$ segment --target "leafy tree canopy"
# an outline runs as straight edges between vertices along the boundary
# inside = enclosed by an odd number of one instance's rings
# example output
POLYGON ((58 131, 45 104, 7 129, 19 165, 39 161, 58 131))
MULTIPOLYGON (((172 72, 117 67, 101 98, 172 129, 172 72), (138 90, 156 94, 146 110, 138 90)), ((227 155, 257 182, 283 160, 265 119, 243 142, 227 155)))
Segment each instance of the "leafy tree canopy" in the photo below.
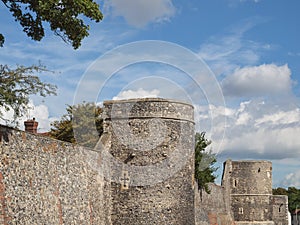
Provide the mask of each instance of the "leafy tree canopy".
MULTIPOLYGON (((67 0, 21 0, 17 1, 13 0, 1 0, 3 3, 9 10, 17 22, 19 22, 27 36, 36 41, 40 41, 44 36, 44 23, 46 22, 50 24, 50 29, 67 43, 71 43, 74 49, 77 49, 81 44, 82 39, 88 36, 89 25, 88 27, 83 20, 82 15, 96 22, 100 22, 103 18, 102 14, 97 3, 93 0, 75 0, 71 1, 67 0)), ((4 40, 3 34, 0 34, 0 46, 3 46, 4 40)))
POLYGON ((216 178, 214 174, 214 172, 218 169, 213 166, 216 162, 216 155, 214 154, 210 151, 206 151, 206 149, 211 143, 211 141, 206 139, 205 136, 205 132, 200 132, 202 133, 196 133, 195 136, 195 178, 198 184, 198 187, 201 191, 204 190, 208 193, 210 193, 208 186, 209 181, 210 182, 214 182, 216 178))
POLYGON ((294 212, 296 209, 296 208, 300 209, 300 189, 298 189, 294 187, 288 187, 288 189, 283 188, 279 187, 280 188, 273 189, 273 194, 276 195, 287 195, 288 197, 288 207, 290 212, 294 212))
POLYGON ((288 195, 288 193, 286 189, 284 188, 279 187, 275 189, 273 189, 273 195, 288 195))
POLYGON ((56 121, 51 124, 53 128, 51 127, 50 136, 57 139, 68 142, 75 143, 88 147, 94 147, 98 141, 103 132, 103 119, 101 118, 102 108, 98 106, 93 103, 83 103, 77 105, 71 106, 69 105, 66 110, 68 112, 58 121, 56 121), (74 130, 76 130, 76 135, 74 135, 74 130))
MULTIPOLYGON (((50 84, 44 83, 40 80, 38 76, 34 75, 35 73, 46 72, 46 68, 40 65, 34 65, 27 67, 19 66, 15 69, 11 69, 6 65, 0 65, 0 107, 6 111, 13 110, 14 112, 14 122, 16 118, 26 114, 30 95, 38 94, 41 96, 52 95, 56 95, 56 86, 50 84)), ((3 118, 3 112, 0 111, 0 118, 9 122, 6 118, 3 118)))

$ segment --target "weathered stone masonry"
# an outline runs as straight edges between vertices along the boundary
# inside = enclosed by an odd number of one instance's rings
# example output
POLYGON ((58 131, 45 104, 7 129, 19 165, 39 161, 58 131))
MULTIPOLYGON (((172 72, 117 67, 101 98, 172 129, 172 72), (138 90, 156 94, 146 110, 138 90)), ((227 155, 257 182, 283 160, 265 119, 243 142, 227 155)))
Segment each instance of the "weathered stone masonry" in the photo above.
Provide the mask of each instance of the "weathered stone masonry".
POLYGON ((248 225, 288 225, 288 205, 287 196, 276 196, 272 195, 272 163, 268 161, 237 161, 227 160, 224 164, 222 180, 222 185, 220 186, 214 184, 210 184, 211 193, 209 194, 203 192, 201 198, 199 191, 195 190, 195 194, 196 224, 206 225, 211 224, 227 224, 248 225))
POLYGON ((216 224, 287 225, 287 196, 272 196, 272 162, 262 161, 226 161, 224 167, 222 185, 210 184, 211 194, 200 193, 194 181, 194 134, 193 107, 186 103, 161 99, 140 99, 138 100, 108 101, 104 102, 104 133, 95 149, 89 149, 62 142, 38 135, 20 131, 0 125, 0 155, 1 159, 0 176, 0 224, 20 224, 24 225, 41 224, 53 224, 138 225, 149 224, 203 225, 216 224))
POLYGON ((228 199, 230 199, 231 213, 233 218, 237 224, 254 224, 252 223, 275 224, 282 225, 288 223, 288 205, 287 196, 272 196, 272 163, 268 161, 235 161, 227 160, 224 164, 223 183, 228 191, 228 199))
POLYGON ((105 102, 105 132, 101 138, 102 148, 100 152, 94 151, 70 144, 1 126, 1 179, 1 219, 4 224, 169 224, 195 224, 194 216, 193 161, 193 145, 194 139, 193 106, 183 103, 158 99, 136 101, 105 102), (105 158, 107 151, 111 157, 105 158), (135 142, 132 138, 139 140, 135 142))
POLYGON ((11 128, 0 126, 0 155, 1 159, 0 180, 0 224, 6 225, 7 224, 37 225, 44 224, 54 225, 59 224, 110 224, 108 215, 110 214, 109 209, 106 204, 109 200, 107 189, 109 189, 109 185, 99 173, 92 170, 86 160, 86 156, 90 151, 77 146, 24 132, 11 129, 11 128))
POLYGON ((155 224, 180 224, 190 225, 195 224, 194 217, 194 195, 193 182, 194 160, 194 124, 193 119, 194 113, 191 105, 180 102, 164 100, 165 99, 146 99, 142 100, 106 101, 104 105, 106 135, 109 133, 111 146, 109 148, 110 153, 118 161, 122 163, 111 169, 112 178, 116 178, 111 184, 112 208, 112 214, 111 219, 113 224, 128 224, 132 225, 155 224))

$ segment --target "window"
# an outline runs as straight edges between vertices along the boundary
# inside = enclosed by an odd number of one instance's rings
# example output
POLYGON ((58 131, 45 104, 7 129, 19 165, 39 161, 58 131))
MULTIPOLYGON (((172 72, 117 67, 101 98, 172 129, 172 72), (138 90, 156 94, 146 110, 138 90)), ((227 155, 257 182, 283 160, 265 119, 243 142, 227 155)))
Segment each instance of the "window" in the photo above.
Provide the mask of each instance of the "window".
POLYGON ((235 179, 233 181, 233 187, 236 188, 238 183, 238 181, 239 180, 235 179))
POLYGON ((239 209, 239 214, 243 214, 243 208, 241 206, 239 209))
POLYGON ((279 214, 281 211, 282 206, 283 208, 283 204, 280 204, 279 208, 278 209, 279 214))

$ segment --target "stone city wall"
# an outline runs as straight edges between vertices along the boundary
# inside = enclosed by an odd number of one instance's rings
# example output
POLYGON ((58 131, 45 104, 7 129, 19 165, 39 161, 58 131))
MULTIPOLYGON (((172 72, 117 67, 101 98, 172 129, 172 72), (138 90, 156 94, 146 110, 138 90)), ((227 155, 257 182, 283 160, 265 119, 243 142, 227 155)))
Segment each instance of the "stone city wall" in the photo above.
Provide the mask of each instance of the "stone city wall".
POLYGON ((272 163, 267 161, 235 161, 227 160, 224 164, 222 186, 210 184, 210 193, 200 192, 194 179, 194 114, 192 105, 171 100, 149 98, 141 99, 104 102, 104 133, 94 150, 72 145, 35 134, 16 130, 0 125, 0 224, 8 225, 17 224, 27 225, 38 224, 70 224, 121 225, 125 224, 136 225, 164 224, 189 225, 230 225, 234 224, 253 225, 287 225, 287 196, 272 196, 272 163))
POLYGON ((282 225, 287 224, 288 218, 288 212, 289 214, 288 207, 288 196, 280 195, 274 195, 270 197, 270 202, 272 206, 272 215, 274 222, 275 220, 277 225, 282 225))
POLYGON ((272 213, 270 201, 270 196, 264 195, 233 195, 231 196, 232 206, 232 210, 234 218, 237 221, 272 221, 272 213))
POLYGON ((210 183, 209 186, 210 193, 206 193, 203 189, 202 191, 195 187, 195 215, 196 225, 213 225, 217 224, 221 225, 233 225, 234 222, 230 214, 230 209, 231 208, 227 207, 229 203, 229 199, 226 194, 224 187, 219 186, 213 183, 210 183))
POLYGON ((255 161, 251 160, 243 161, 235 161, 227 160, 224 164, 224 170, 222 182, 222 186, 225 187, 227 198, 230 199, 231 213, 233 218, 237 224, 260 224, 267 225, 271 224, 280 225, 287 225, 288 221, 287 196, 272 196, 272 163, 269 161, 255 161))
POLYGON ((0 224, 6 225, 11 224, 33 225, 36 224, 92 224, 99 225, 110 224, 109 218, 110 212, 108 191, 110 183, 105 181, 99 172, 92 169, 86 159, 91 156, 97 157, 97 153, 66 143, 21 131, 14 130, 8 127, 0 126, 0 155, 1 159, 0 180, 0 224))

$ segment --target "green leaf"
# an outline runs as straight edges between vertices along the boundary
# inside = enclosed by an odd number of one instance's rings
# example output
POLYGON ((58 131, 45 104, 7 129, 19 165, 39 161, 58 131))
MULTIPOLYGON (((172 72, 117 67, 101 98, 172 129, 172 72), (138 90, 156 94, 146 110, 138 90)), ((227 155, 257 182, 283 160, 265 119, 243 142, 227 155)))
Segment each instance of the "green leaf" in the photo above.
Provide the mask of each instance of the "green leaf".
MULTIPOLYGON (((79 0, 75 1, 63 0, 23 0, 19 1, 9 0, 2 1, 12 14, 16 21, 23 27, 23 31, 31 38, 34 40, 39 41, 45 36, 43 23, 49 23, 51 29, 55 34, 63 39, 67 43, 71 43, 74 49, 79 48, 83 39, 88 36, 89 25, 84 22, 81 18, 85 17, 97 23, 103 19, 103 15, 99 8, 99 6, 94 0, 79 0)), ((3 34, 0 37, 0 46, 3 46, 4 40, 3 34)))
POLYGON ((42 82, 38 76, 34 75, 35 73, 46 72, 51 72, 46 70, 44 66, 40 65, 35 65, 27 67, 23 66, 18 66, 14 69, 9 68, 7 65, 0 65, 0 105, 7 111, 12 109, 14 113, 14 117, 13 121, 9 121, 0 114, 0 118, 6 120, 7 122, 14 123, 18 117, 24 115, 27 111, 27 107, 29 100, 29 96, 37 94, 43 96, 56 94, 56 86, 54 85, 42 82))
POLYGON ((83 103, 78 105, 70 106, 70 105, 66 108, 67 113, 63 115, 61 119, 52 123, 52 127, 50 132, 50 136, 57 139, 68 142, 75 143, 79 144, 84 146, 93 148, 97 143, 99 139, 103 132, 103 119, 101 118, 102 108, 97 106, 93 103, 83 103), (75 140, 74 133, 75 128, 80 135, 76 136, 75 140), (94 129, 96 126, 96 133, 93 133, 94 129))
POLYGON ((201 132, 203 133, 196 133, 195 136, 195 178, 197 182, 198 186, 198 187, 201 191, 204 190, 208 193, 210 192, 208 188, 208 183, 213 182, 215 181, 216 177, 214 173, 218 169, 213 166, 216 161, 216 155, 214 154, 210 151, 206 151, 206 149, 211 143, 211 141, 206 139, 205 136, 205 132, 201 132))

